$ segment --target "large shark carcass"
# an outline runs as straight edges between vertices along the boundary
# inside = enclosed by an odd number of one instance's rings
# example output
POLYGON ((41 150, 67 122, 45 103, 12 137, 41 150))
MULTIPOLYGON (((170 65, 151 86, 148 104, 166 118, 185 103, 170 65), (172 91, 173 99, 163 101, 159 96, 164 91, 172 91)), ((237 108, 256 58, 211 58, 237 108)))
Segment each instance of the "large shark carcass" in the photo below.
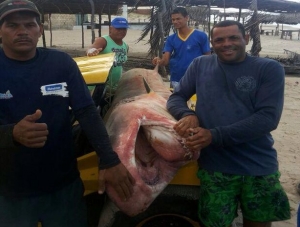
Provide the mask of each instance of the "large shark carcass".
MULTIPOLYGON (((104 119, 106 126, 113 148, 118 154, 121 161, 128 169, 136 181, 133 196, 126 202, 120 200, 114 190, 108 184, 106 191, 110 198, 119 210, 130 216, 134 216, 145 211, 153 201, 165 188, 175 175, 179 168, 192 160, 196 160, 199 156, 199 152, 193 152, 185 147, 183 138, 179 137, 173 129, 176 120, 170 115, 166 109, 166 102, 171 93, 156 70, 150 70, 139 68, 135 68, 130 70, 123 74, 120 81, 111 106, 104 119)), ((101 216, 107 216, 107 214, 101 216)))

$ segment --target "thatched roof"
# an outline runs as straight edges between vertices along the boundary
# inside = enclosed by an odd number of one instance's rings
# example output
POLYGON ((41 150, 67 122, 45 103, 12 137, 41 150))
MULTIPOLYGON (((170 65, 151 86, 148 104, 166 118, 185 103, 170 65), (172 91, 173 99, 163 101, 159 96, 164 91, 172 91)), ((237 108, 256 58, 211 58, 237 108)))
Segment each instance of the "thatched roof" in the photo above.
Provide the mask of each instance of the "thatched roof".
MULTIPOLYGON (((257 7, 259 11, 274 12, 300 12, 300 2, 295 1, 281 0, 257 0, 257 7)), ((209 1, 211 6, 214 6, 222 8, 234 8, 249 9, 249 8, 253 1, 251 0, 190 0, 188 4, 196 6, 197 5, 208 5, 209 1)))
MULTIPOLYGON (((281 0, 257 0, 257 8, 259 11, 274 12, 300 12, 300 2, 295 1, 281 0)), ((249 9, 249 8, 253 1, 251 0, 191 0, 191 5, 206 5, 209 1, 211 2, 211 6, 216 6, 222 8, 234 8, 249 9)))
POLYGON ((300 13, 283 13, 276 15, 264 14, 260 15, 260 22, 263 23, 270 23, 287 24, 299 24, 300 22, 300 13))
MULTIPOLYGON (((116 14, 121 5, 125 4, 129 6, 156 6, 160 5, 162 0, 32 0, 38 7, 42 13, 46 14, 48 13, 71 14, 76 14, 80 13, 85 14, 91 14, 92 10, 91 6, 90 1, 92 1, 95 7, 95 14, 116 14)), ((210 1, 211 6, 230 8, 237 8, 248 9, 252 2, 252 0, 174 0, 175 4, 180 5, 181 1, 184 5, 197 6, 202 5, 207 6, 210 1)), ((261 10, 269 12, 300 12, 300 3, 286 0, 257 0, 258 10, 261 10)), ((5 0, 0 0, 0 3, 4 1, 5 0)))
MULTIPOLYGON (((39 9, 41 13, 46 14, 50 13, 63 14, 92 14, 92 9, 91 2, 94 4, 95 14, 116 14, 119 9, 123 4, 127 4, 129 6, 143 5, 144 0, 139 1, 135 0, 30 0, 35 3, 39 9)), ((0 3, 4 1, 5 0, 0 0, 0 3)), ((149 1, 144 1, 147 2, 149 1)))
MULTIPOLYGON (((234 11, 228 12, 226 10, 220 9, 211 9, 210 12, 208 10, 206 6, 198 6, 196 7, 187 7, 190 17, 193 20, 200 22, 200 23, 207 22, 208 14, 209 13, 214 16, 216 20, 222 20, 220 19, 227 17, 225 18, 231 17, 237 20, 238 17, 242 18, 243 20, 247 20, 253 13, 252 11, 242 12, 241 11, 240 15, 238 11, 232 12, 234 11)), ((272 14, 265 12, 259 12, 258 16, 259 22, 260 23, 273 23, 294 24, 300 24, 300 12, 294 13, 272 13, 272 14)))

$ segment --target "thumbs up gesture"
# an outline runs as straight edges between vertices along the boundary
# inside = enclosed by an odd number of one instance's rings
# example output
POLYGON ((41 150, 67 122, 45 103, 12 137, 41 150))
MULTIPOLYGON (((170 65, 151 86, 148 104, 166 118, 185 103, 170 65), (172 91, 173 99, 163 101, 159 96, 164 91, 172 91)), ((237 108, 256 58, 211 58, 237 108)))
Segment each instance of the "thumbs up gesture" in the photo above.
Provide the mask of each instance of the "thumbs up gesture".
POLYGON ((14 126, 13 133, 13 139, 17 142, 27 147, 34 148, 40 148, 44 146, 46 142, 48 134, 47 124, 45 123, 36 123, 37 120, 41 118, 42 114, 41 110, 36 110, 36 112, 30 115, 25 116, 25 117, 14 126))

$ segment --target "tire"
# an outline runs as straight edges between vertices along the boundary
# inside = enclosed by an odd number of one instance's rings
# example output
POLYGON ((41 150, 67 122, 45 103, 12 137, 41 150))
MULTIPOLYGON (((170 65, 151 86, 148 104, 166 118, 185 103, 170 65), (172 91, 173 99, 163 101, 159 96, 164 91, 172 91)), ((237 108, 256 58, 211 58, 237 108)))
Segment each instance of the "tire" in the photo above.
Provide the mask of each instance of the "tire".
MULTIPOLYGON (((154 227, 166 227, 170 226, 177 227, 175 226, 185 227, 200 226, 199 224, 195 225, 187 224, 188 222, 183 220, 190 220, 195 223, 198 223, 197 210, 198 205, 198 201, 199 187, 195 186, 191 186, 169 185, 153 202, 148 208, 145 212, 141 213, 134 217, 130 217, 120 211, 116 211, 109 219, 114 220, 113 223, 106 224, 104 223, 99 223, 98 227, 154 227), (166 224, 165 218, 171 220, 176 220, 174 226, 174 222, 170 225, 166 224), (153 223, 156 218, 156 224, 150 224, 151 220, 153 223), (157 223, 160 220, 162 220, 161 225, 157 223)), ((111 207, 107 209, 113 210, 111 207)))

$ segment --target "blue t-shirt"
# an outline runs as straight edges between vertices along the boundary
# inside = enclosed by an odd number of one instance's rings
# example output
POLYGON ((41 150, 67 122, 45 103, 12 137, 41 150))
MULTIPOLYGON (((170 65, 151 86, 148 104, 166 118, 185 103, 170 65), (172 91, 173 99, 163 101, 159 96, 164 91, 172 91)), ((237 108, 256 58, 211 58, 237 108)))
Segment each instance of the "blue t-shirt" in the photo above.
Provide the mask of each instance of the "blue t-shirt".
POLYGON ((22 195, 26 196, 42 194, 56 190, 70 183, 78 177, 77 163, 70 121, 70 106, 73 110, 77 110, 93 104, 93 101, 77 65, 71 57, 67 54, 59 51, 48 49, 38 48, 35 57, 28 61, 18 61, 7 58, 1 49, 0 52, 0 125, 7 125, 17 123, 27 115, 33 114, 39 108, 42 112, 42 117, 37 122, 47 123, 49 134, 45 146, 41 148, 30 148, 20 145, 14 148, 8 147, 1 147, 0 158, 0 194, 17 196, 22 195))
POLYGON ((283 108, 284 86, 284 69, 278 62, 270 59, 247 56, 243 62, 232 64, 226 64, 219 61, 216 55, 197 57, 190 66, 174 92, 170 97, 167 104, 168 109, 173 116, 178 119, 191 114, 197 114, 201 127, 211 130, 213 142, 207 147, 201 150, 199 161, 201 167, 207 170, 240 175, 250 175, 259 176, 275 173, 278 169, 278 164, 276 151, 273 146, 274 142, 270 132, 276 128, 279 122, 283 108), (187 107, 186 102, 193 94, 197 95, 196 108, 195 113, 187 107))
POLYGON ((167 52, 171 53, 171 57, 169 63, 171 79, 169 80, 174 81, 180 81, 189 65, 193 59, 206 53, 210 51, 209 41, 207 36, 204 32, 197 30, 193 30, 187 38, 183 39, 176 33, 168 37, 164 47, 163 52, 167 52))

